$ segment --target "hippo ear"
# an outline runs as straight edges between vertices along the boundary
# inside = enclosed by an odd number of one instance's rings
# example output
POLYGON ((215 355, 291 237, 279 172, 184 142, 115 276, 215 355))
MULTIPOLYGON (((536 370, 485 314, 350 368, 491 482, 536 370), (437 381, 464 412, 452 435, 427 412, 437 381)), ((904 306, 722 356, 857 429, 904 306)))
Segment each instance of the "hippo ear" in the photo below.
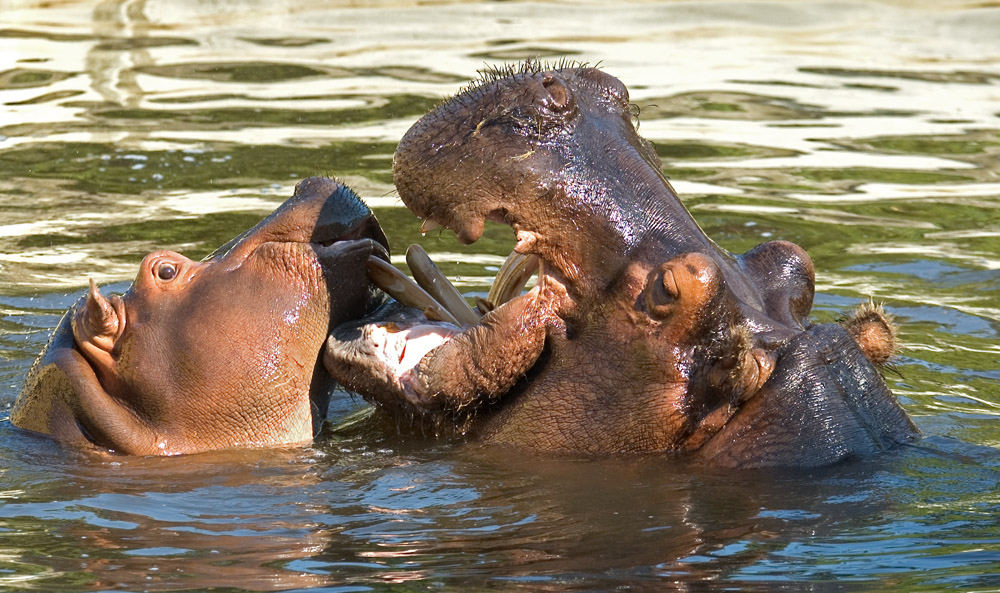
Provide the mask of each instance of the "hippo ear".
POLYGON ((898 330, 892 316, 884 310, 883 305, 872 302, 867 302, 858 306, 850 316, 840 322, 857 344, 859 348, 868 359, 875 365, 881 367, 890 361, 897 349, 898 330))
POLYGON ((543 106, 553 113, 563 114, 572 113, 576 107, 576 103, 575 98, 571 90, 561 78, 554 74, 546 74, 540 83, 544 90, 541 94, 540 101, 543 106))
POLYGON ((109 353, 113 347, 119 328, 119 316, 110 303, 100 292, 94 280, 90 278, 90 288, 85 301, 75 315, 73 324, 74 336, 78 342, 88 342, 109 353))

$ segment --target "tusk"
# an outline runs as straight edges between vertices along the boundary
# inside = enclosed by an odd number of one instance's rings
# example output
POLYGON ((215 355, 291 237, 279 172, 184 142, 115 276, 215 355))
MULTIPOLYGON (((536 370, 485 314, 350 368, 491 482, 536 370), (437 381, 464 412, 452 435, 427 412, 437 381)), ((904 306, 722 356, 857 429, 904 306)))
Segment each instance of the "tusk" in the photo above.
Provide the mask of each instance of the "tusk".
POLYGON ((462 324, 467 326, 479 323, 479 317, 469 306, 461 294, 435 264, 420 245, 412 244, 407 248, 406 260, 414 279, 421 287, 446 309, 462 324))
POLYGON ((372 282, 402 304, 422 310, 429 319, 447 322, 459 326, 461 325, 455 317, 422 288, 402 272, 387 262, 375 256, 369 256, 367 263, 367 272, 372 282))
POLYGON ((487 299, 493 306, 497 307, 519 295, 526 283, 537 271, 539 267, 538 256, 531 254, 524 254, 516 252, 512 252, 505 261, 498 272, 489 291, 487 299))

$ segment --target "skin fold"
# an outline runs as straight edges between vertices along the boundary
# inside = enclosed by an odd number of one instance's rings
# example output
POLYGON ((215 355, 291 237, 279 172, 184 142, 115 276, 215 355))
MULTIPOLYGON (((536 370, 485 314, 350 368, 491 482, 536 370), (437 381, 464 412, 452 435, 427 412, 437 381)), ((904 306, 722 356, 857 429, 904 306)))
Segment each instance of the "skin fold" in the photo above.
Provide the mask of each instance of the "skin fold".
POLYGON ((527 65, 491 73, 417 122, 401 140, 394 158, 394 180, 404 203, 430 227, 450 228, 464 244, 478 240, 487 219, 507 224, 514 230, 516 252, 538 258, 538 283, 531 291, 494 307, 476 326, 429 330, 436 337, 409 348, 408 336, 429 333, 412 317, 385 324, 371 319, 332 332, 323 359, 332 376, 386 408, 436 422, 450 418, 481 442, 536 450, 592 455, 670 452, 706 464, 731 467, 818 466, 887 449, 916 438, 917 431, 869 359, 882 365, 894 349, 894 330, 886 315, 857 315, 844 326, 809 321, 814 289, 813 263, 802 247, 783 241, 766 242, 742 254, 730 254, 707 237, 677 198, 650 143, 636 134, 627 89, 620 81, 593 67, 527 65))
POLYGON ((197 263, 169 250, 151 253, 143 260, 134 283, 124 295, 105 298, 95 286, 62 318, 49 343, 30 371, 10 416, 13 424, 80 447, 123 454, 150 455, 189 453, 220 448, 274 446, 309 442, 323 419, 333 383, 317 360, 330 326, 364 316, 383 298, 367 281, 365 266, 370 255, 386 257, 387 242, 371 211, 346 187, 330 179, 310 178, 297 185, 294 196, 256 226, 197 263))

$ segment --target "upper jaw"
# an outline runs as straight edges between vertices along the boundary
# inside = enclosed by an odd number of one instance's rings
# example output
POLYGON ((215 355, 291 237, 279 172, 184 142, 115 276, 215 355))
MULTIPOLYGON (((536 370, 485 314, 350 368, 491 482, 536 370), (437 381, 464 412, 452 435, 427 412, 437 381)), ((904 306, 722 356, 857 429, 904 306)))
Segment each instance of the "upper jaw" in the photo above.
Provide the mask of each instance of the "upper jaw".
MULTIPOLYGON (((580 286, 586 284, 586 280, 589 276, 587 269, 550 252, 546 247, 546 240, 543 232, 528 229, 526 224, 506 212, 495 211, 481 218, 438 220, 432 216, 424 219, 423 228, 447 228, 460 235, 460 229, 475 225, 477 221, 480 225, 487 219, 509 225, 514 232, 515 243, 512 251, 531 259, 520 264, 520 282, 514 281, 510 278, 504 278, 511 285, 506 287, 506 297, 500 301, 508 300, 523 290, 524 283, 536 272, 540 298, 552 302, 555 310, 571 316, 577 309, 580 286)), ((500 279, 500 274, 494 282, 495 287, 500 279)), ((502 303, 495 302, 491 304, 498 305, 502 303)))
POLYGON ((339 242, 367 239, 380 246, 381 250, 388 253, 389 247, 388 240, 381 227, 374 217, 370 215, 361 219, 351 228, 345 231, 339 221, 329 224, 321 220, 317 221, 311 236, 308 240, 310 244, 321 246, 329 246, 339 242))

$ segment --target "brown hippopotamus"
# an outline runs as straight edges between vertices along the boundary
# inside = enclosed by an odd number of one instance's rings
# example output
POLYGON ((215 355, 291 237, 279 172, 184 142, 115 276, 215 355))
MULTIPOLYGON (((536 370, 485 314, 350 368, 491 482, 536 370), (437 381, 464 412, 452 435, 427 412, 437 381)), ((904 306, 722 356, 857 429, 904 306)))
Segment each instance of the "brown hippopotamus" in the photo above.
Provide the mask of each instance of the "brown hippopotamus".
POLYGON ((145 256, 133 285, 123 296, 103 297, 95 286, 65 315, 30 372, 11 413, 12 424, 76 445, 127 454, 176 454, 231 447, 270 446, 308 442, 323 419, 332 383, 317 361, 331 325, 363 316, 381 300, 364 273, 369 255, 387 257, 387 240, 370 210, 346 187, 329 179, 310 178, 297 185, 294 195, 264 220, 199 263, 165 250, 145 256))
POLYGON ((390 408, 438 421, 444 417, 483 442, 547 451, 599 454, 672 452, 698 463, 732 467, 817 466, 883 450, 914 439, 918 432, 868 357, 881 364, 892 350, 893 329, 887 317, 871 308, 844 325, 809 322, 814 290, 813 263, 802 248, 784 241, 768 242, 735 256, 709 239, 679 201, 651 144, 635 132, 626 86, 594 67, 546 67, 530 62, 522 68, 493 72, 422 118, 405 134, 394 156, 394 179, 403 202, 430 227, 447 227, 465 244, 480 237, 487 219, 511 225, 516 237, 515 251, 538 263, 538 284, 527 293, 501 303, 470 327, 425 322, 406 313, 390 324, 376 322, 343 326, 330 337, 324 361, 331 374, 346 386, 390 408))

